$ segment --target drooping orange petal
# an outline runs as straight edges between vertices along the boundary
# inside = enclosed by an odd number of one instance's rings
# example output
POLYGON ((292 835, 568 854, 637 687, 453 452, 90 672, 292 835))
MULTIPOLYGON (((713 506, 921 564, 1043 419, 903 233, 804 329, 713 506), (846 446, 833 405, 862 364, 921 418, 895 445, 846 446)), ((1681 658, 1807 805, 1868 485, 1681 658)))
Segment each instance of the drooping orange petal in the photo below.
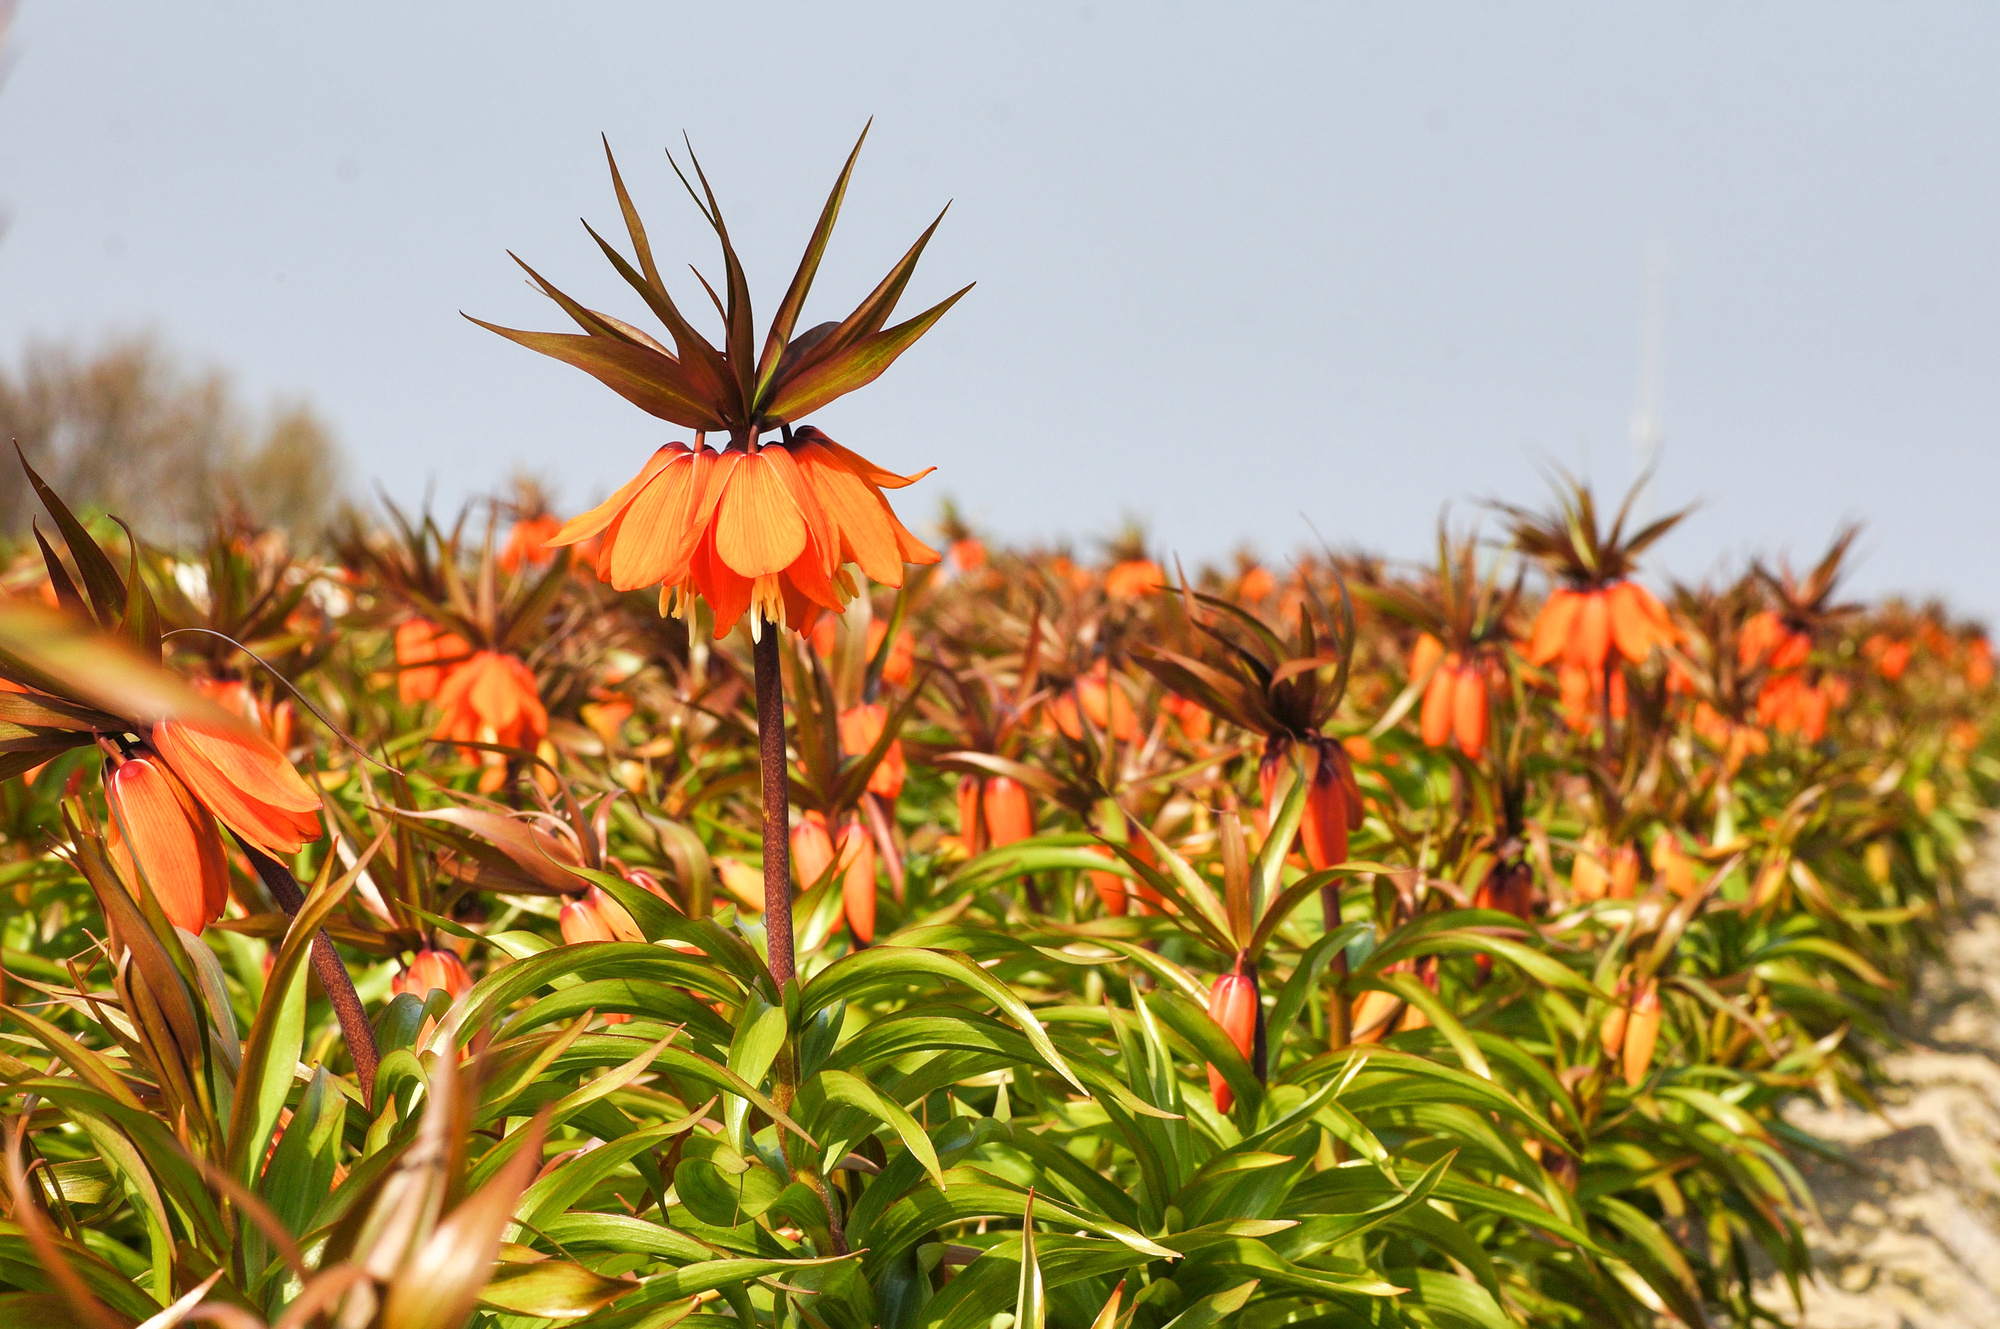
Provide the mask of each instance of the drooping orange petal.
POLYGON ((1642 663, 1647 659, 1657 636, 1657 628, 1640 599, 1646 593, 1630 581, 1620 581, 1606 592, 1611 639, 1621 656, 1635 664, 1642 663))
POLYGON ((780 480, 799 511, 808 531, 807 553, 817 553, 823 576, 830 578, 841 564, 839 531, 837 526, 818 499, 816 489, 792 452, 782 445, 766 446, 760 453, 780 480))
POLYGON ((675 442, 658 449, 635 477, 594 508, 569 520, 546 543, 552 546, 575 544, 605 530, 660 471, 679 456, 687 454, 689 450, 684 443, 675 442))
POLYGON ((838 463, 877 488, 898 489, 912 484, 930 474, 936 467, 929 467, 907 476, 888 471, 837 443, 813 426, 806 426, 794 433, 795 443, 814 443, 827 449, 838 463))
POLYGON ((819 501, 840 533, 839 562, 854 562, 871 579, 887 586, 901 586, 903 558, 897 533, 898 525, 886 500, 861 475, 820 444, 810 443, 794 448, 795 457, 819 501))
POLYGON ((1580 597, 1567 589, 1558 589, 1551 592, 1536 619, 1528 651, 1529 662, 1536 665, 1546 664, 1561 653, 1570 637, 1576 614, 1580 608, 1580 597))
POLYGON ((226 861, 214 821, 163 764, 138 755, 105 776, 105 789, 112 812, 106 841, 113 860, 135 890, 142 876, 171 923, 195 934, 219 917, 227 898, 226 861))
POLYGON ((711 528, 705 532, 691 563, 690 574, 699 593, 710 605, 714 622, 714 636, 719 640, 731 633, 751 604, 753 581, 731 568, 715 553, 715 531, 711 528))
POLYGON ((698 534, 684 524, 689 498, 700 471, 695 454, 682 450, 668 461, 617 516, 600 555, 600 566, 614 589, 630 590, 666 579, 698 534))
POLYGON ((319 797, 282 755, 263 737, 201 720, 162 721, 153 727, 152 744, 197 800, 233 831, 270 853, 289 855, 322 835, 319 797))
POLYGON ((769 458, 761 452, 741 456, 728 475, 719 498, 714 527, 716 557, 738 574, 750 578, 779 573, 797 559, 806 546, 809 534, 803 517, 769 458))
POLYGON ((1581 594, 1564 656, 1568 662, 1591 672, 1593 678, 1601 674, 1610 648, 1611 630, 1608 596, 1600 590, 1581 594))

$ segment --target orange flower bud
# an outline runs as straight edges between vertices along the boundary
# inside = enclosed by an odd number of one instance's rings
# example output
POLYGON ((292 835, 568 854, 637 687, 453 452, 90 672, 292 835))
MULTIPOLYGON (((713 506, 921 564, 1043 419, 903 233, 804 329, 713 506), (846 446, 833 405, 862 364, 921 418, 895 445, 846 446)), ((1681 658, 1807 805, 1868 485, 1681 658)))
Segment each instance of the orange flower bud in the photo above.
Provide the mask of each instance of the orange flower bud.
POLYGON ((1433 634, 1426 632, 1420 635, 1412 650, 1409 665, 1409 677, 1412 682, 1419 680, 1435 665, 1444 658, 1445 652, 1442 643, 1433 634))
MULTIPOLYGON (((1127 913, 1129 900, 1128 879, 1118 873, 1092 869, 1087 875, 1106 913, 1112 916, 1123 916, 1127 913)), ((1108 846, 1099 845, 1091 847, 1091 851, 1101 857, 1116 861, 1116 855, 1108 846)))
POLYGON ((984 819, 992 847, 998 847, 1028 838, 1034 834, 1034 816, 1027 792, 1016 780, 1003 775, 987 777, 982 798, 984 819))
POLYGON ((793 824, 790 835, 792 865, 800 890, 809 889, 820 881, 835 860, 833 840, 824 816, 816 811, 806 811, 793 824))
POLYGON ((864 944, 873 941, 877 898, 876 887, 876 848, 873 838, 858 821, 849 821, 840 837, 839 854, 844 866, 842 870, 843 907, 848 925, 854 936, 864 944))
POLYGON ((1424 693, 1420 719, 1420 731, 1423 742, 1429 747, 1443 746, 1451 737, 1455 699, 1456 656, 1449 656, 1433 673, 1424 693))
POLYGON ((1609 874, 1604 865, 1592 854, 1579 850, 1573 863, 1571 877, 1571 891, 1573 899, 1579 903, 1590 903, 1605 898, 1609 884, 1609 874))
POLYGON ((1621 975, 1614 992, 1614 1003, 1601 1020, 1599 1030, 1600 1045, 1605 1055, 1613 1059, 1618 1058, 1622 1049, 1627 1028, 1631 995, 1629 973, 1621 975))
POLYGON ((1697 892, 1694 861, 1684 853, 1677 839, 1671 831, 1665 831, 1654 842, 1651 858, 1656 880, 1677 897, 1685 898, 1697 892))
POLYGON ((1638 852, 1635 847, 1628 844, 1620 846, 1612 852, 1609 867, 1609 898, 1616 900, 1627 900, 1633 898, 1636 893, 1640 864, 1638 852))
POLYGON ((956 789, 956 799, 959 817, 960 835, 969 854, 978 854, 988 847, 988 839, 981 814, 983 780, 978 775, 966 774, 961 776, 956 789))
POLYGON ((409 965, 392 983, 392 993, 411 995, 424 1002, 432 990, 444 990, 453 1001, 472 987, 473 981, 461 959, 451 951, 432 948, 426 948, 417 952, 409 965))
POLYGON ((567 900, 559 913, 559 929, 565 944, 572 945, 596 941, 612 941, 617 939, 608 923, 587 897, 567 900))
MULTIPOLYGON (((1247 974, 1229 973, 1217 977, 1211 991, 1209 1013, 1246 1059, 1252 1056, 1259 1005, 1256 984, 1247 974)), ((1218 1110, 1225 1113, 1233 1107, 1233 1092, 1220 1073, 1211 1065, 1208 1069, 1209 1084, 1218 1110)))
POLYGON ((145 754, 125 761, 105 775, 104 784, 112 815, 107 830, 107 846, 113 861, 135 894, 142 875, 170 923, 184 931, 198 933, 220 916, 227 901, 227 872, 222 843, 213 819, 165 764, 145 754))
POLYGON ((1348 860, 1349 833, 1360 825, 1362 814, 1359 792, 1346 751, 1337 743, 1321 740, 1308 749, 1317 756, 1310 766, 1310 782, 1299 834, 1300 845, 1310 866, 1316 871, 1342 863, 1348 860))
POLYGON ((1484 680, 1477 667, 1460 667, 1455 676, 1452 713, 1452 729, 1460 747, 1467 757, 1477 760, 1482 754, 1488 731, 1488 699, 1484 680))
POLYGON ((1624 1080, 1629 1087, 1637 1087, 1645 1078, 1651 1066, 1661 1022, 1662 1015, 1657 982, 1649 979, 1641 986, 1634 1001, 1626 1029, 1621 1061, 1624 1080))

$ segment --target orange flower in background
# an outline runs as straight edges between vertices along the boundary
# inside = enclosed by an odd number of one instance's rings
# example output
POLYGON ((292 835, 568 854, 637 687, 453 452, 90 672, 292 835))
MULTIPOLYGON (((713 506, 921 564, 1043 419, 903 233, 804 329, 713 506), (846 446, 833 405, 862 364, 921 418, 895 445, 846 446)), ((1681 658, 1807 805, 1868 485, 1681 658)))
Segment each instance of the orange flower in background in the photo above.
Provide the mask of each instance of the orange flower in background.
POLYGON ((549 546, 552 537, 560 530, 562 523, 551 514, 545 512, 514 522, 508 540, 497 559, 499 566, 509 573, 518 572, 524 565, 533 566, 548 562, 552 557, 549 546))
POLYGON ((1773 671, 1794 669, 1804 664, 1810 656, 1812 643, 1810 635, 1789 626, 1775 611, 1765 610, 1754 615, 1744 623, 1738 638, 1738 663, 1745 670, 1763 666, 1773 671))
POLYGON ((1147 559, 1127 559, 1116 564, 1106 573, 1104 583, 1106 594, 1115 599, 1136 599, 1165 587, 1164 573, 1157 563, 1147 559))
POLYGON ((1556 589, 1549 595, 1533 625, 1527 656, 1531 664, 1544 665, 1560 657, 1566 665, 1602 674, 1614 648, 1620 657, 1634 664, 1643 663, 1655 646, 1674 643, 1678 635, 1664 607, 1650 592, 1633 581, 1621 580, 1590 590, 1556 589))
POLYGON ((898 476, 843 448, 811 425, 794 432, 788 442, 767 441, 754 452, 735 447, 721 452, 676 442, 660 449, 640 473, 603 503, 563 526, 550 544, 573 544, 601 533, 597 576, 619 591, 660 584, 662 611, 685 616, 697 594, 709 603, 720 639, 750 611, 753 636, 766 621, 808 634, 822 612, 840 612, 857 591, 843 567, 850 562, 877 583, 898 588, 905 564, 937 563, 940 556, 903 527, 883 495, 883 488, 902 488, 929 472, 898 476))
POLYGON ((1877 670, 1885 680, 1898 681, 1906 671, 1914 652, 1914 643, 1907 639, 1895 638, 1883 633, 1876 633, 1867 638, 1862 647, 1864 656, 1875 663, 1877 670))
POLYGON ((976 572, 986 565, 988 556, 983 542, 974 537, 965 537, 953 542, 949 550, 952 563, 962 574, 976 572))
POLYGON ((534 675, 521 660, 497 652, 481 651, 448 673, 436 696, 443 715, 432 737, 461 743, 484 742, 531 750, 538 746, 548 729, 547 711, 539 699, 534 675))
MULTIPOLYGON (((840 743, 845 756, 862 756, 869 752, 881 737, 887 718, 887 709, 882 703, 869 703, 843 711, 839 718, 840 743)), ((908 773, 900 737, 890 742, 882 759, 870 774, 866 790, 892 803, 899 796, 908 773)))
POLYGON ((1049 706, 1049 717, 1063 734, 1076 741, 1084 738, 1084 719, 1099 733, 1107 733, 1118 742, 1138 742, 1143 736, 1129 696, 1110 678, 1108 662, 1101 659, 1092 669, 1077 678, 1072 689, 1052 701, 1049 706))
MULTIPOLYGON (((1558 669, 1558 685, 1565 721, 1575 732, 1588 732, 1596 723, 1600 709, 1599 702, 1603 692, 1600 682, 1601 675, 1580 667, 1564 664, 1558 669)), ((1609 698, 1611 715, 1614 720, 1623 720, 1627 713, 1627 691, 1623 672, 1611 673, 1609 698)))
POLYGON ((1768 736, 1755 726, 1733 722, 1704 701, 1696 704, 1691 723, 1696 734, 1723 753, 1725 765, 1733 770, 1747 755, 1761 755, 1769 750, 1768 736))
MULTIPOLYGON (((1212 987, 1208 1013, 1246 1059, 1252 1057, 1258 1012, 1258 996, 1255 983, 1244 973, 1231 973, 1218 976, 1212 987)), ((1233 1093, 1219 1071, 1211 1064, 1208 1068, 1209 1085, 1218 1111, 1227 1113, 1233 1105, 1233 1093)))
POLYGON ((431 990, 443 990, 453 1001, 472 987, 473 981, 462 960, 450 950, 426 948, 417 952, 408 967, 396 977, 392 984, 392 994, 409 994, 421 1001, 427 1000, 431 990))
POLYGON ((1457 652, 1442 654, 1442 645, 1431 634, 1423 634, 1412 654, 1411 676, 1414 681, 1430 670, 1430 682, 1426 685, 1420 715, 1420 733, 1426 746, 1439 747, 1455 738, 1465 755, 1476 760, 1482 755, 1489 725, 1488 695, 1484 674, 1478 663, 1466 664, 1457 652))
POLYGON ((1810 683, 1802 673, 1793 672, 1769 680, 1759 693, 1757 714, 1759 722, 1780 733, 1796 734, 1808 743, 1818 743, 1824 736, 1830 711, 1840 690, 1833 686, 1835 680, 1827 679, 1818 684, 1810 683))
MULTIPOLYGON (((1365 810, 1347 751, 1332 739, 1300 743, 1308 787, 1304 812, 1300 823, 1298 843, 1312 869, 1318 871, 1347 861, 1350 831, 1360 827, 1365 810)), ((1264 818, 1275 817, 1277 784, 1292 747, 1291 743, 1268 743, 1258 771, 1264 818)))
POLYGON ((290 856, 321 836, 320 797, 276 748, 260 735, 205 720, 173 720, 156 723, 151 732, 152 745, 199 802, 240 838, 275 856, 290 856))
POLYGON ((1160 701, 1160 708, 1173 718, 1190 741, 1198 745, 1205 744, 1212 738, 1213 718, 1210 712, 1197 701, 1174 694, 1169 694, 1160 701))
POLYGON ((434 699, 447 673, 472 655, 472 648, 464 638, 424 619, 409 619, 398 626, 395 635, 395 657, 400 670, 398 677, 399 699, 406 705, 434 699), (432 663, 441 660, 447 662, 441 666, 432 663))
POLYGON ((1699 888, 1695 873, 1695 862, 1682 848, 1676 836, 1670 832, 1664 832, 1655 840, 1650 856, 1656 880, 1677 898, 1685 898, 1695 893, 1699 888))
POLYGON ((185 931, 197 934, 220 916, 227 902, 227 871, 222 842, 214 820, 162 761, 142 753, 118 764, 104 775, 104 785, 111 813, 107 826, 107 848, 120 873, 136 892, 142 875, 171 924, 185 931))
POLYGON ((1965 653, 1964 676, 1969 686, 1976 691, 1984 689, 1993 682, 1995 675, 1995 665, 1991 643, 1984 635, 1974 637, 1966 643, 1965 653))
MULTIPOLYGON (((900 631, 885 657, 880 677, 884 682, 899 686, 908 682, 913 672, 915 642, 913 634, 906 629, 900 631)), ((809 633, 815 650, 823 659, 832 660, 836 647, 836 618, 823 615, 809 633)), ((872 661, 886 636, 887 624, 880 620, 871 620, 866 631, 862 653, 863 661, 872 661)))
POLYGON ((1237 587, 1237 598, 1242 601, 1254 603, 1268 599, 1278 591, 1277 577, 1268 569, 1259 565, 1250 568, 1242 574, 1237 587))

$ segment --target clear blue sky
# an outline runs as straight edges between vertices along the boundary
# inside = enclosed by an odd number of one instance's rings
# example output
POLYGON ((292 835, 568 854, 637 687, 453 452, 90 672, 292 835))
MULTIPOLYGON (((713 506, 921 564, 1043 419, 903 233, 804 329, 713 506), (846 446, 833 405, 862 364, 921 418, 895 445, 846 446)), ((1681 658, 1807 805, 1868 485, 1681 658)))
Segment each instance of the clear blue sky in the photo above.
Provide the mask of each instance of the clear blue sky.
POLYGON ((1619 488, 1628 480, 1647 256, 1666 258, 1663 456, 1656 505, 1702 499, 1702 511, 1660 552, 1660 569, 1695 576, 1759 548, 1811 560, 1843 517, 1869 523, 1857 590, 1946 591, 1961 608, 2000 617, 2000 374, 2000 8, 1962 4, 668 5, 124 3, 24 0, 0 97, 0 356, 36 335, 93 338, 115 328, 155 327, 193 358, 231 367, 254 400, 303 393, 333 422, 361 479, 454 502, 524 466, 553 478, 572 509, 626 478, 663 429, 587 379, 464 323, 457 310, 523 326, 563 326, 504 256, 510 247, 576 294, 639 322, 640 312, 576 222, 617 223, 596 136, 609 133, 662 253, 714 267, 712 244, 659 154, 686 129, 710 170, 766 311, 781 291, 839 161, 867 116, 876 119, 809 322, 844 313, 946 200, 956 200, 911 293, 912 308, 976 278, 978 288, 876 387, 821 414, 823 429, 889 465, 940 468, 902 501, 921 525, 947 493, 1000 536, 1093 538, 1139 515, 1161 549, 1202 558, 1247 541, 1277 555, 1311 537, 1420 555, 1442 504, 1539 495, 1538 462, 1552 458, 1619 488))

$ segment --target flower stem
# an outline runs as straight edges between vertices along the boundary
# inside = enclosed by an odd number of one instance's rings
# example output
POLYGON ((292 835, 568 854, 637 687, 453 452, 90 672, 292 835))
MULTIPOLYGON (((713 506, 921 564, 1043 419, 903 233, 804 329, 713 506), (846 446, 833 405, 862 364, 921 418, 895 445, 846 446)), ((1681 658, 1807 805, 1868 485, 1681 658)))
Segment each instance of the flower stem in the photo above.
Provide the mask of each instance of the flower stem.
POLYGON ((779 624, 766 622, 753 651, 763 809, 763 864, 768 965, 780 993, 796 975, 790 875, 787 771, 784 726, 784 701, 780 663, 779 624))
MULTIPOLYGON (((328 933, 322 927, 313 940, 312 961, 337 1016, 354 1065, 365 1105, 372 1111, 374 1100, 374 1087, 380 1056, 374 1032, 362 1003, 328 933)), ((290 871, 258 847, 238 841, 270 894, 291 918, 296 916, 306 900, 303 892, 290 871)))

